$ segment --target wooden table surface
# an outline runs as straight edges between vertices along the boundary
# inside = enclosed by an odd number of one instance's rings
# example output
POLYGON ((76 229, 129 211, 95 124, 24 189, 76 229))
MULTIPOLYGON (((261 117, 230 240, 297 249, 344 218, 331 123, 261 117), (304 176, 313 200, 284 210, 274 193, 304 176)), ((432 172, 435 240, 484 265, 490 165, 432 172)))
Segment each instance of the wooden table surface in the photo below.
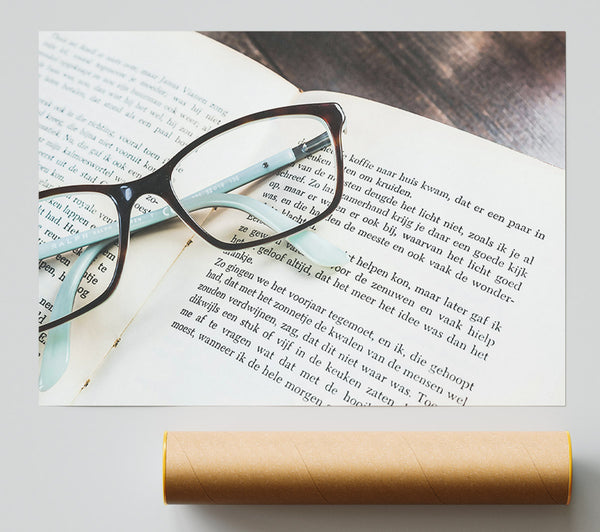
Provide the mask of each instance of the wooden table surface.
POLYGON ((565 168, 565 34, 560 32, 247 32, 204 32, 209 36, 260 62, 303 90, 331 90, 379 101, 453 126, 491 140, 559 167, 565 168))

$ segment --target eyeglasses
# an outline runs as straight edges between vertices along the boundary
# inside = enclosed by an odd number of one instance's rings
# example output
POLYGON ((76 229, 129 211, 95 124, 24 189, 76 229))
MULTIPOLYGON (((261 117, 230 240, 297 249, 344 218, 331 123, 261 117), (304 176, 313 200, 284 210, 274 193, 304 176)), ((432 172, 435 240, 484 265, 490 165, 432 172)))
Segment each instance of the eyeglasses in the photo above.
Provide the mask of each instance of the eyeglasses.
POLYGON ((314 224, 331 214, 340 202, 343 184, 343 166, 341 135, 345 117, 339 105, 332 103, 289 106, 256 113, 217 127, 189 144, 161 167, 142 178, 123 183, 72 185, 40 191, 39 196, 39 250, 40 332, 62 325, 100 305, 115 291, 123 271, 130 235, 178 217, 193 231, 218 248, 232 251, 267 244, 284 238, 314 263, 334 267, 348 261, 346 254, 308 229, 314 224), (160 197, 166 205, 158 207, 156 197, 160 197))

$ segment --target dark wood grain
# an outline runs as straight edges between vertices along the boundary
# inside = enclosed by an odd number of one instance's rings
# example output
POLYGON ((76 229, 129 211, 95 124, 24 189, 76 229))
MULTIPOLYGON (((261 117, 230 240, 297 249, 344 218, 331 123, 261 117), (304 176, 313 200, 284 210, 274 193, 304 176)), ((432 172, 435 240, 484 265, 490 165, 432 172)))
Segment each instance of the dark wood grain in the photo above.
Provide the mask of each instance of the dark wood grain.
POLYGON ((331 90, 368 98, 416 113, 478 135, 560 167, 565 166, 565 34, 560 32, 249 32, 208 32, 207 35, 226 44, 263 64, 303 90, 331 90))

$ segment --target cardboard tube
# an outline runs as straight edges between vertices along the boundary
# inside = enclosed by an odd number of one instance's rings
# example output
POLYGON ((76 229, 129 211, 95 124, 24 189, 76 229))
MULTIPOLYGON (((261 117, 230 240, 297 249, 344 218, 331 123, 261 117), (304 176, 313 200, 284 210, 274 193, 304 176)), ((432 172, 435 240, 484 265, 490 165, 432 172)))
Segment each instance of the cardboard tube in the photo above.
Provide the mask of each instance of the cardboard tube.
POLYGON ((163 482, 165 503, 228 504, 569 504, 571 490, 571 453, 570 438, 568 432, 167 432, 164 437, 163 482))

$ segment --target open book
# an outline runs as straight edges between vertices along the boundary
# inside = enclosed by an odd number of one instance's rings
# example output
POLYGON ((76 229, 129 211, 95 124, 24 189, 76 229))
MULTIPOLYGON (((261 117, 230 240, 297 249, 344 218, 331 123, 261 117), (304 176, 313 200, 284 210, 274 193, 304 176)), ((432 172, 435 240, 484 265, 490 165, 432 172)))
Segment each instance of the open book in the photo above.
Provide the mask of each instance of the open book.
MULTIPOLYGON (((349 263, 333 268, 316 265, 284 240, 260 249, 231 253, 215 248, 178 222, 133 238, 120 285, 109 300, 71 323, 68 368, 56 385, 40 394, 40 404, 362 405, 561 405, 565 397, 564 306, 564 171, 466 133, 384 105, 338 93, 304 92, 255 62, 201 35, 190 33, 44 33, 40 35, 39 123, 40 189, 70 184, 127 181, 149 174, 195 138, 219 124, 256 111, 298 103, 337 101, 347 115, 347 131, 343 138, 345 190, 338 210, 314 227, 318 235, 348 253, 349 263)), ((47 321, 50 309, 41 301, 38 321, 47 321)), ((42 357, 48 335, 39 334, 42 357)))

